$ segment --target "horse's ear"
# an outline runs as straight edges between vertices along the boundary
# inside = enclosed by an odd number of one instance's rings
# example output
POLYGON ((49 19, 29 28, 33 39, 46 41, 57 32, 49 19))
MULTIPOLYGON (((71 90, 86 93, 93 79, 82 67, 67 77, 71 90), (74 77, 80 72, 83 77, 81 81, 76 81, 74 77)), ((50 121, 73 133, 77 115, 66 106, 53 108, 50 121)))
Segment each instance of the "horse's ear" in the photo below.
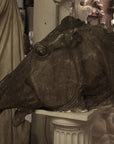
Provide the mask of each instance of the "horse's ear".
POLYGON ((64 27, 69 26, 67 27, 71 26, 72 28, 76 27, 74 28, 78 27, 77 28, 84 26, 82 25, 86 25, 84 21, 82 21, 79 19, 77 19, 71 16, 68 16, 64 18, 61 22, 61 24, 64 26, 62 27, 66 26, 64 27))

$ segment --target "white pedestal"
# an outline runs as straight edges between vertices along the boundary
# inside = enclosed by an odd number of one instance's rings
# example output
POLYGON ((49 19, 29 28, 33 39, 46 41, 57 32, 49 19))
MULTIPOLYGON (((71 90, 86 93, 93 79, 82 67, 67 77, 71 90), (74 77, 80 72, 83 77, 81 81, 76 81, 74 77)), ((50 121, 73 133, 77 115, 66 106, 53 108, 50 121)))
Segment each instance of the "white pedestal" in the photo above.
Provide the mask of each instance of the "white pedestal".
POLYGON ((61 119, 56 119, 56 118, 52 120, 52 122, 54 126, 54 144, 87 144, 91 143, 90 135, 87 129, 86 129, 82 127, 80 122, 72 121, 73 120, 61 119))
POLYGON ((91 144, 91 138, 90 129, 87 124, 90 119, 92 118, 95 113, 95 110, 87 112, 81 113, 63 112, 53 112, 41 110, 38 110, 34 113, 41 115, 46 115, 52 118, 50 122, 53 127, 53 144, 91 144))

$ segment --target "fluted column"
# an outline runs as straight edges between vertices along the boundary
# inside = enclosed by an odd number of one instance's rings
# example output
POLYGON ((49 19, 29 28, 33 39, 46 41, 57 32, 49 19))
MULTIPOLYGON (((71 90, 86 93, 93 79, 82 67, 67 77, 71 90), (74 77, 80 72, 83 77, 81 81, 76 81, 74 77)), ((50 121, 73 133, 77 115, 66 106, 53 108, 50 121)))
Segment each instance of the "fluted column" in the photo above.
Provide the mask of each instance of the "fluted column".
POLYGON ((91 144, 91 140, 89 132, 84 125, 84 123, 82 122, 72 120, 62 119, 54 118, 53 120, 52 118, 52 122, 54 129, 54 133, 53 140, 54 144, 91 144))

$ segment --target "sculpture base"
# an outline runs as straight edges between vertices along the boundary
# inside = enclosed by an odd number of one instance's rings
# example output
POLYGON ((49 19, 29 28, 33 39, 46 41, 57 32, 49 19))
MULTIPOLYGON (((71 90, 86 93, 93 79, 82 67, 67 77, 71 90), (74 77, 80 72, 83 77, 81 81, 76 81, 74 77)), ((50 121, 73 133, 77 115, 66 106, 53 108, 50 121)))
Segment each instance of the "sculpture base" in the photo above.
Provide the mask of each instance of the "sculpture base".
MULTIPOLYGON (((47 141, 49 141, 50 144, 91 144, 91 131, 88 125, 88 121, 91 120, 94 115, 95 113, 96 115, 96 110, 94 110, 87 112, 81 112, 77 113, 73 112, 54 112, 42 110, 39 110, 35 111, 35 118, 37 115, 37 120, 39 116, 40 118, 47 117, 48 123, 47 121, 46 126, 48 129, 44 129, 44 132, 42 137, 40 133, 40 139, 43 139, 43 142, 39 142, 37 143, 40 144, 44 144, 45 142, 45 136, 47 137, 46 140, 47 141), (49 130, 50 128, 51 130, 51 137, 50 134, 49 130), (48 140, 49 139, 50 139, 52 140, 48 140), (45 134, 46 132, 46 136, 45 134)), ((37 129, 37 124, 35 124, 35 129, 36 127, 37 132, 40 130, 40 132, 43 130, 41 127, 41 129, 37 129)), ((38 122, 40 126, 42 122, 38 121, 38 122)), ((41 125, 42 128, 44 124, 41 125)), ((33 122, 34 124, 34 120, 33 118, 33 122)), ((37 140, 39 141, 39 139, 37 140)), ((34 144, 33 142, 32 144, 34 144)))
POLYGON ((86 127, 82 126, 82 123, 78 121, 69 120, 65 119, 59 119, 55 118, 52 121, 53 126, 54 124, 54 135, 53 139, 54 137, 53 142, 55 144, 89 144, 89 143, 91 144, 91 137, 89 131, 86 127))

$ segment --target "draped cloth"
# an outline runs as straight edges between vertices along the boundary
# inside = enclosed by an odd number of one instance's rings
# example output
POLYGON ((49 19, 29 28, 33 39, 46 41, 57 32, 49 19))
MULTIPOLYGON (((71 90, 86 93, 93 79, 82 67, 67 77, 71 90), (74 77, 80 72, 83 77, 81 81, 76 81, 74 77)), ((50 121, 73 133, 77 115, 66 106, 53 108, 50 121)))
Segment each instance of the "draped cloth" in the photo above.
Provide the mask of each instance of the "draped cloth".
MULTIPOLYGON (((24 29, 20 15, 20 13, 17 6, 16 0, 0 0, 0 80, 2 79, 9 73, 17 67, 17 66, 23 58, 24 57, 23 46, 23 35, 24 29)), ((0 114, 0 144, 28 144, 29 142, 29 131, 30 125, 29 123, 25 121, 24 123, 17 127, 13 127, 12 122, 15 110, 6 110, 0 114)))

